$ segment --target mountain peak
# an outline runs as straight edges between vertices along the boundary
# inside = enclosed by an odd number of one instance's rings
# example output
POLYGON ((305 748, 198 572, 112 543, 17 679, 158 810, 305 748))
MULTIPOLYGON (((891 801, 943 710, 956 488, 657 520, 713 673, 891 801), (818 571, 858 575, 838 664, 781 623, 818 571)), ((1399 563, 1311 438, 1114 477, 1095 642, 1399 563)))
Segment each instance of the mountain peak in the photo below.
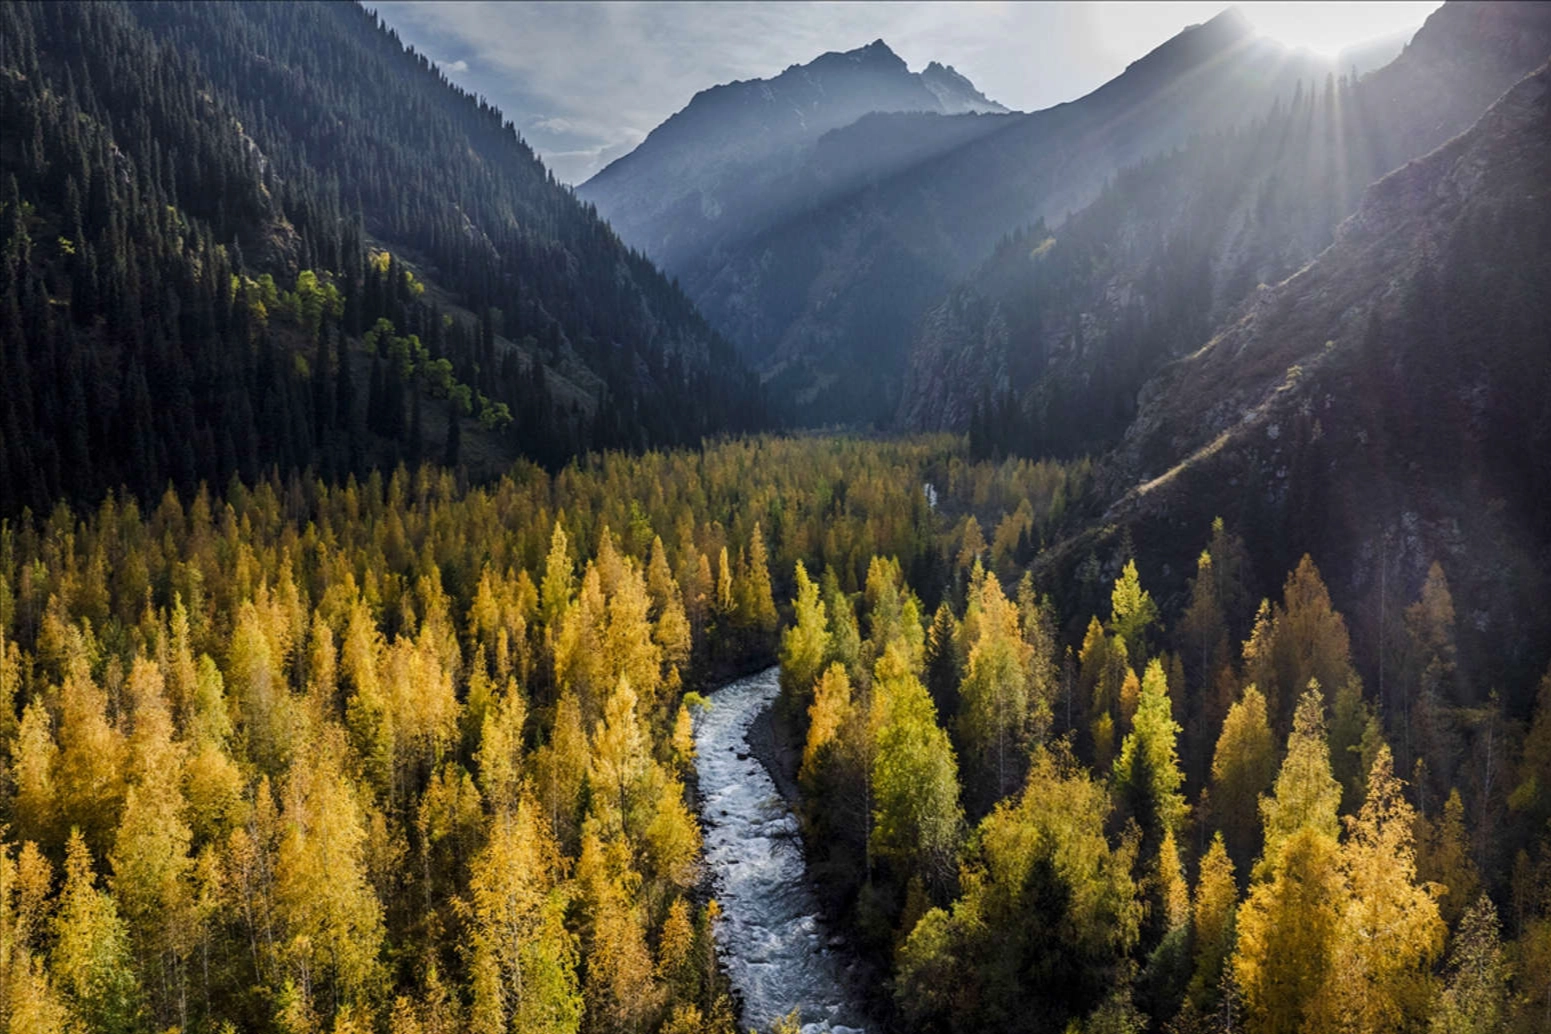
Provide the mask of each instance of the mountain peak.
POLYGON ((1256 31, 1251 21, 1237 5, 1224 10, 1206 22, 1191 28, 1212 27, 1214 31, 1241 36, 1253 35, 1256 31))
MULTIPOLYGON (((1248 45, 1260 38, 1254 26, 1238 7, 1230 7, 1205 22, 1188 26, 1126 67, 1124 73, 1096 91, 1095 96, 1114 95, 1134 92, 1144 93, 1161 88, 1163 83, 1196 68, 1204 67, 1213 60, 1248 45)), ((1279 49, 1279 44, 1267 43, 1279 49)))
MULTIPOLYGON (((896 54, 881 37, 870 43, 839 55, 859 64, 864 64, 893 72, 906 73, 908 69, 905 61, 896 54)), ((810 68, 832 56, 826 53, 804 67, 810 68)))
POLYGON ((828 51, 803 64, 793 64, 774 77, 730 82, 698 91, 687 106, 653 130, 639 148, 608 166, 584 186, 584 192, 642 160, 641 155, 659 152, 672 167, 667 179, 677 182, 687 170, 725 161, 744 162, 816 139, 827 131, 847 125, 872 112, 1005 113, 1008 109, 984 96, 970 80, 949 66, 933 61, 920 73, 911 72, 906 62, 880 37, 848 51, 828 51))

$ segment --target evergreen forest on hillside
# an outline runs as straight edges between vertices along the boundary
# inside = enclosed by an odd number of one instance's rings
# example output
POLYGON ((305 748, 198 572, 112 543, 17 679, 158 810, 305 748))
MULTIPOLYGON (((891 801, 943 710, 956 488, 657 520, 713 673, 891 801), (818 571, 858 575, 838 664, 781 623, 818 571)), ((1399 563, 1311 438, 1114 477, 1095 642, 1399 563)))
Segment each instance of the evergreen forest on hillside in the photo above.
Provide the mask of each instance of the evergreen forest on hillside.
POLYGON ((455 88, 355 4, 93 4, 8 2, 0 7, 0 239, 0 378, 7 403, 0 433, 4 512, 45 511, 55 498, 88 503, 121 486, 154 500, 169 480, 181 490, 307 467, 327 477, 434 458, 494 472, 519 455, 552 465, 589 448, 695 444, 704 433, 757 428, 765 420, 757 386, 679 292, 550 177, 495 109, 455 88))

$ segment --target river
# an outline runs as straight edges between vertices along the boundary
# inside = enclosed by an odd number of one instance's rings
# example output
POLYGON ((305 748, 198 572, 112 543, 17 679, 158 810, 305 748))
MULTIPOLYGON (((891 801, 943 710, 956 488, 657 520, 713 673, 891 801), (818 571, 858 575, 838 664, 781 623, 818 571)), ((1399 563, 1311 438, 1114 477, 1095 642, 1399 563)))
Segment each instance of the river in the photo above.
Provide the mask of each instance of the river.
POLYGON ((861 1034, 867 1025, 846 986, 843 958, 836 952, 807 879, 798 824, 763 765, 749 752, 748 731, 759 714, 778 696, 778 668, 773 668, 733 682, 710 694, 710 706, 697 717, 695 735, 706 861, 712 874, 713 892, 724 912, 716 930, 718 946, 733 985, 743 1002, 742 1025, 767 1028, 771 1021, 798 1009, 804 1034, 861 1034))

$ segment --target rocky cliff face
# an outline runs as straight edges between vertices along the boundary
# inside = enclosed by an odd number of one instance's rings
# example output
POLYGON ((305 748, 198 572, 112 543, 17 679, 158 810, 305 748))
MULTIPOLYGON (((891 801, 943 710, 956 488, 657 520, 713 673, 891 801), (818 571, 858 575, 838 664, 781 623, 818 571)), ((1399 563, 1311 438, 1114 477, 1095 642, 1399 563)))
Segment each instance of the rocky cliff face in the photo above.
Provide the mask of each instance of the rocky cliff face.
POLYGON ((1551 255, 1551 67, 1550 62, 1515 86, 1466 133, 1373 184, 1327 250, 1294 277, 1257 293, 1235 318, 1197 351, 1173 364, 1145 387, 1139 412, 1118 449, 1101 465, 1100 481, 1113 502, 1085 538, 1067 542, 1042 559, 1047 568, 1073 563, 1108 537, 1124 532, 1177 589, 1212 517, 1249 530, 1263 573, 1288 569, 1306 550, 1316 556, 1349 620, 1371 634, 1384 600, 1409 599, 1431 561, 1444 561, 1459 598, 1487 601, 1458 620, 1462 635, 1506 670, 1544 665, 1544 657, 1482 649, 1489 643, 1534 643, 1551 572, 1551 255))
POLYGON ((897 420, 906 428, 966 428, 976 421, 995 445, 1016 451, 1068 453, 1101 448, 1117 437, 1135 411, 1135 391, 1163 363, 1198 347, 1212 328, 1261 283, 1275 283, 1299 268, 1329 243, 1335 226, 1355 205, 1365 185, 1407 158, 1425 152, 1470 125, 1497 96, 1551 52, 1551 9, 1521 4, 1448 4, 1434 14, 1399 59, 1354 83, 1342 78, 1304 89, 1248 131, 1197 140, 1181 153, 1122 173, 1095 203, 1055 229, 1015 235, 925 316, 918 327, 897 420))

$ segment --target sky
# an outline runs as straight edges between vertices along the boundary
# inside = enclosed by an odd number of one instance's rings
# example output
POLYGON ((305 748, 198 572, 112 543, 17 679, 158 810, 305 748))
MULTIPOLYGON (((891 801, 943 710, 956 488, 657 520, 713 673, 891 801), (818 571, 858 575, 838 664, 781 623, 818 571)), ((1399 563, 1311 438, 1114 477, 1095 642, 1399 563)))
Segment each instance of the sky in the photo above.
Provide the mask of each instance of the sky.
MULTIPOLYGON (((563 182, 579 183, 638 144, 653 128, 686 105, 697 91, 737 79, 768 78, 828 51, 846 51, 881 38, 916 72, 933 59, 954 67, 990 97, 1016 110, 1033 111, 1080 97, 1122 72, 1125 66, 1191 24, 1205 21, 1230 6, 1222 2, 1151 3, 881 2, 789 3, 624 2, 592 3, 417 0, 367 1, 405 41, 436 62, 453 81, 496 104, 563 182)), ((1342 47, 1418 27, 1439 1, 1376 3, 1242 3, 1238 5, 1263 34, 1330 55, 1342 47)))

